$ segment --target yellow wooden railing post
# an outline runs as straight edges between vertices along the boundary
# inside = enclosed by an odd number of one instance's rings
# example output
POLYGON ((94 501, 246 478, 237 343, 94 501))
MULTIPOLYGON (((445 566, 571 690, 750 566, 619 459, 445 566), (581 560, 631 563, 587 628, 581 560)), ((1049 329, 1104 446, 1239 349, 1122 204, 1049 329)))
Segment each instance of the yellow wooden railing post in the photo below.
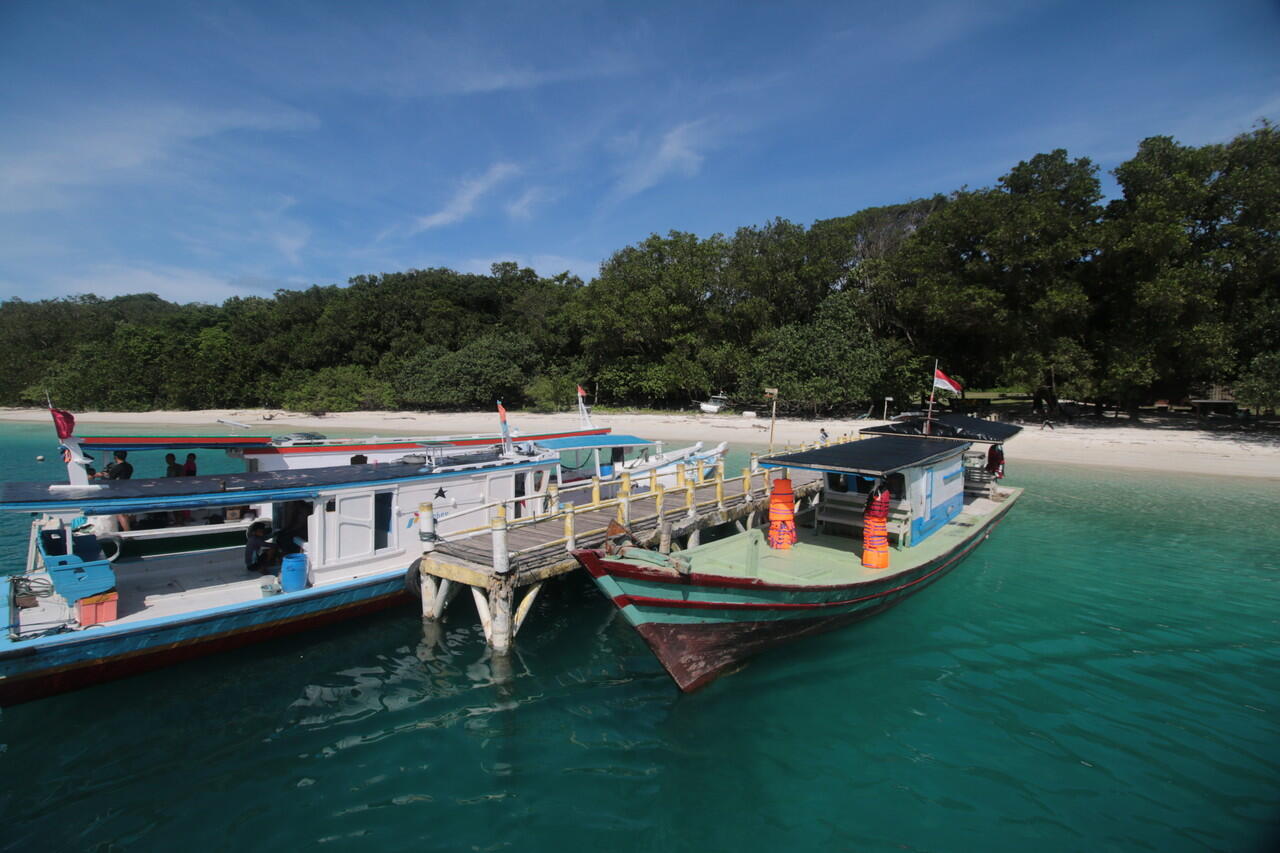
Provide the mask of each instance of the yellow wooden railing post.
POLYGON ((750 498, 753 489, 752 476, 752 469, 749 467, 744 467, 742 471, 742 487, 743 495, 750 498))
POLYGON ((678 487, 683 488, 686 486, 686 472, 683 462, 678 462, 676 465, 676 483, 678 487))
POLYGON ((630 521, 631 472, 623 472, 621 475, 621 482, 619 494, 618 517, 618 521, 625 527, 629 527, 630 521))
POLYGON ((704 484, 704 467, 701 460, 696 459, 692 462, 695 467, 695 483, 699 485, 704 484))
POLYGON ((656 492, 658 485, 658 480, 657 469, 656 467, 650 470, 649 479, 649 488, 650 492, 656 492))
POLYGON ((664 507, 665 489, 661 484, 658 484, 654 492, 656 512, 660 525, 663 515, 664 507))
POLYGON ((601 490, 600 479, 598 475, 592 476, 591 499, 592 506, 596 506, 600 504, 601 500, 601 490))
POLYGON ((723 464, 721 463, 716 466, 714 483, 715 487, 716 506, 718 510, 724 510, 724 489, 723 464))
POLYGON ((570 551, 576 549, 575 512, 575 508, 573 502, 565 503, 564 512, 564 534, 566 541, 566 549, 570 551))

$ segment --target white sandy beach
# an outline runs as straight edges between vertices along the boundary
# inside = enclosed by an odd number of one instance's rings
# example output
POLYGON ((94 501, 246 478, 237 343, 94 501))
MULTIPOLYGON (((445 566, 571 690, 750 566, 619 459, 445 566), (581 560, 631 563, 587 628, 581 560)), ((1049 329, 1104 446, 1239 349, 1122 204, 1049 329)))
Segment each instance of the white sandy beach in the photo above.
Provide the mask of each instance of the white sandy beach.
MULTIPOLYGON (((1050 430, 1031 423, 1005 448, 1010 461, 1022 460, 1177 473, 1213 474, 1240 477, 1280 478, 1280 436, 1263 432, 1248 432, 1229 427, 1203 428, 1191 420, 1151 420, 1134 426, 1127 421, 1085 419, 1050 430)), ((498 421, 495 413, 349 412, 321 416, 266 410, 206 410, 202 411, 106 412, 76 413, 78 432, 88 432, 95 426, 138 425, 153 434, 182 427, 219 428, 218 418, 249 425, 255 433, 276 434, 302 430, 322 432, 340 430, 367 431, 369 435, 426 434, 445 435, 497 431, 498 421)), ((737 415, 595 414, 595 426, 669 442, 698 440, 761 447, 769 445, 769 419, 750 419, 737 415)), ((778 419, 774 435, 774 446, 815 441, 823 427, 833 437, 884 422, 872 420, 812 420, 778 419)), ((578 428, 577 413, 547 414, 511 412, 509 420, 517 431, 527 433, 578 428)), ((0 409, 0 420, 41 421, 50 418, 45 409, 0 409)))

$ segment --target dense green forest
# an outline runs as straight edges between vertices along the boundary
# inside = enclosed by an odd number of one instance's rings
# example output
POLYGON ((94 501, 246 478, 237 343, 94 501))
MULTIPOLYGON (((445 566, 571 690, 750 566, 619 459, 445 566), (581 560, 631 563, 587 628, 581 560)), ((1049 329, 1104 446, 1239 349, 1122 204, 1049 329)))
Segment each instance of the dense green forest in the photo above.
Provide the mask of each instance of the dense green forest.
POLYGON ((547 408, 569 405, 580 382, 602 403, 677 407, 721 389, 745 403, 760 399, 764 386, 777 386, 791 410, 826 413, 858 409, 886 395, 909 400, 926 388, 934 359, 968 386, 1034 389, 1052 381, 1060 396, 1134 406, 1156 398, 1182 399, 1204 382, 1234 383, 1238 399, 1260 408, 1280 405, 1280 131, 1266 122, 1227 143, 1190 148, 1167 137, 1150 137, 1113 174, 1121 194, 1104 205, 1097 166, 1061 149, 1018 163, 991 188, 968 189, 813 223, 809 228, 780 219, 725 235, 659 234, 613 253, 590 283, 567 274, 545 278, 511 263, 495 264, 489 276, 434 269, 355 277, 347 284, 278 291, 272 298, 233 298, 218 306, 170 303, 148 294, 103 299, 93 296, 0 303, 0 403, 43 404, 47 390, 60 407, 129 410, 267 406, 304 410, 484 407, 496 400, 547 408))

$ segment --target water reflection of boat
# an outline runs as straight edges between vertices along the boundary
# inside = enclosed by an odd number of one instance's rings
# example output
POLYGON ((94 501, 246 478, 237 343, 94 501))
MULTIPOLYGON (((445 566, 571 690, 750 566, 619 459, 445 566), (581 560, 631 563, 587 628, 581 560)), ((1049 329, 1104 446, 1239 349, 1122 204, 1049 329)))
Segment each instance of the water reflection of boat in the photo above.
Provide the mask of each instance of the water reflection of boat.
POLYGON ((761 529, 751 530, 670 555, 628 547, 616 556, 589 549, 574 554, 642 637, 682 690, 693 691, 758 652, 786 641, 838 627, 878 613, 936 581, 984 541, 1021 494, 1021 489, 993 488, 989 479, 979 476, 982 454, 967 454, 971 441, 898 435, 883 435, 843 444, 772 456, 759 461, 765 469, 799 468, 824 473, 824 494, 813 513, 813 527, 799 527, 796 544, 786 549, 770 548, 761 529), (868 494, 876 483, 884 485, 885 526, 897 541, 884 569, 864 567, 862 532, 868 494))

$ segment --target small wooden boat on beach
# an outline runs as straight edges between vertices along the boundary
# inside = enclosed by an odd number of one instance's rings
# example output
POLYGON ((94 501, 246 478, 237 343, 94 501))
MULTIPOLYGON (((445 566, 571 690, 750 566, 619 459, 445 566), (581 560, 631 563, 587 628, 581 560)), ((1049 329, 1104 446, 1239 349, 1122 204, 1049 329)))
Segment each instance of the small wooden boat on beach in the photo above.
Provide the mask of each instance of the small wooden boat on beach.
MULTIPOLYGON (((872 616, 930 585, 963 560, 989 536, 1021 494, 1021 489, 994 486, 986 469, 988 453, 972 450, 972 440, 883 434, 852 442, 762 458, 759 466, 785 476, 787 468, 820 471, 826 480, 820 501, 800 515, 810 526, 798 526, 795 544, 785 549, 771 548, 762 529, 753 529, 669 555, 628 546, 611 555, 599 550, 580 550, 574 555, 642 637, 683 691, 695 690, 766 648, 872 616), (863 559, 863 506, 876 483, 889 489, 887 531, 895 544, 885 568, 866 568, 863 559)), ((1019 429, 998 424, 1004 438, 1019 429)))

